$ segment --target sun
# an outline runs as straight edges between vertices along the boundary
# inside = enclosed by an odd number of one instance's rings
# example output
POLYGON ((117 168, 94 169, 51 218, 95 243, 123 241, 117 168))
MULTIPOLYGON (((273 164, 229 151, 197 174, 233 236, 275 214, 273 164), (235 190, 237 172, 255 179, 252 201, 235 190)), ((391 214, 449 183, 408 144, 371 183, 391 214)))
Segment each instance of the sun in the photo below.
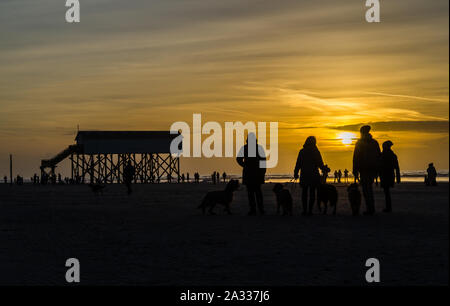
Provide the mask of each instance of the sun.
POLYGON ((356 139, 356 135, 354 133, 350 132, 343 132, 339 134, 338 135, 338 139, 340 139, 344 145, 348 145, 352 144, 353 140, 356 139))

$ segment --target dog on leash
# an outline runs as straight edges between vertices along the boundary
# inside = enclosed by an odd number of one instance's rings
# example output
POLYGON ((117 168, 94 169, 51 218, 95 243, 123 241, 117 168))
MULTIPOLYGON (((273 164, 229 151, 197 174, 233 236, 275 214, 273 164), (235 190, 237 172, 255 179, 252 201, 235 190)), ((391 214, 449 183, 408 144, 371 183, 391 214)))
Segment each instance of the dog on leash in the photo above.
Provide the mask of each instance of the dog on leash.
POLYGON ((216 204, 220 204, 224 206, 227 213, 231 215, 230 205, 233 199, 233 192, 239 189, 239 180, 230 180, 226 186, 225 190, 221 191, 212 191, 207 193, 202 202, 197 208, 202 209, 203 214, 205 214, 207 208, 210 215, 214 215, 213 210, 216 204))
POLYGON ((89 186, 95 195, 101 194, 102 196, 103 194, 103 190, 105 187, 106 186, 99 183, 91 183, 87 186, 89 186))
POLYGON ((283 185, 279 183, 274 184, 273 192, 275 193, 277 202, 277 214, 280 214, 280 208, 282 208, 282 216, 287 215, 292 216, 293 212, 293 202, 292 197, 288 189, 284 189, 283 185))
POLYGON ((326 164, 322 170, 322 174, 321 181, 318 187, 318 193, 317 191, 318 199, 318 207, 320 212, 322 212, 321 203, 323 203, 324 207, 323 214, 327 214, 328 202, 333 208, 333 215, 337 214, 336 213, 338 198, 337 188, 333 185, 326 183, 326 179, 328 174, 331 170, 326 164))
POLYGON ((348 195, 348 197, 352 211, 352 215, 355 216, 359 215, 359 212, 361 204, 361 192, 360 192, 358 187, 358 183, 351 183, 347 189, 348 195))

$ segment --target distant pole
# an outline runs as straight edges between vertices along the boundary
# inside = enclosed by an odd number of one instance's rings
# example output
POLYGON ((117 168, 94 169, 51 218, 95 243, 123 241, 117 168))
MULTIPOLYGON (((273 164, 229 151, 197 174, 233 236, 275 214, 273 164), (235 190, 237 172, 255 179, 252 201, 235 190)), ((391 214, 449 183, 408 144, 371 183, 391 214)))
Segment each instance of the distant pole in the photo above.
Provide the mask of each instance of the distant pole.
POLYGON ((14 184, 13 183, 12 172, 12 154, 10 154, 10 185, 14 184))

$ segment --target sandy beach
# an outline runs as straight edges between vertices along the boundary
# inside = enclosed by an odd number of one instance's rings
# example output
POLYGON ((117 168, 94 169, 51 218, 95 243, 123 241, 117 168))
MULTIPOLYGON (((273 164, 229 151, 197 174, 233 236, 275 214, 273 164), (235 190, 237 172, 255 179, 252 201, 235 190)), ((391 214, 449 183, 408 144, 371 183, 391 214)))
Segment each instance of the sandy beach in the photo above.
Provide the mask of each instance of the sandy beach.
POLYGON ((134 185, 134 193, 128 197, 123 185, 108 185, 103 195, 95 196, 86 185, 51 186, 18 186, 0 185, 0 285, 34 284, 45 285, 65 285, 66 259, 75 256, 81 263, 81 285, 256 285, 365 285, 366 259, 372 257, 379 258, 381 265, 381 285, 448 285, 448 267, 449 183, 440 183, 438 187, 427 187, 419 183, 403 183, 392 190, 394 214, 381 213, 384 203, 382 190, 375 187, 377 215, 370 217, 352 217, 344 184, 338 185, 339 196, 338 215, 303 217, 299 215, 300 187, 289 185, 295 196, 295 215, 291 217, 276 216, 275 211, 275 199, 271 183, 263 186, 267 216, 250 217, 246 215, 248 210, 245 187, 236 192, 232 206, 233 216, 225 215, 219 207, 217 216, 203 216, 196 208, 206 192, 224 188, 224 184, 185 184, 134 185))

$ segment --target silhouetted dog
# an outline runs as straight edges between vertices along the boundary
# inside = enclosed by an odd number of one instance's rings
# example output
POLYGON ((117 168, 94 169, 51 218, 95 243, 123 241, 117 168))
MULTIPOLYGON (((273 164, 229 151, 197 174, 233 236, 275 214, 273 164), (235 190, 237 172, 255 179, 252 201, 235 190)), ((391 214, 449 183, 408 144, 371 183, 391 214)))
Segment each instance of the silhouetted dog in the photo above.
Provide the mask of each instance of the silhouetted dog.
POLYGON ((330 203, 330 206, 333 206, 333 212, 334 216, 336 213, 338 198, 337 188, 333 185, 326 183, 326 179, 330 170, 326 164, 323 170, 322 168, 323 175, 322 176, 320 185, 318 187, 317 198, 318 196, 318 202, 317 200, 319 211, 322 212, 321 203, 324 203, 324 207, 323 214, 327 214, 328 203, 330 203))
POLYGON ((357 183, 352 183, 347 189, 348 194, 348 198, 351 206, 352 211, 352 215, 355 216, 359 215, 359 212, 361 204, 361 194, 359 190, 358 185, 357 183))
POLYGON ((103 190, 105 187, 106 186, 99 183, 91 183, 88 185, 94 193, 95 195, 102 194, 103 196, 103 190))
POLYGON ((281 213, 279 212, 281 207, 283 211, 282 215, 288 215, 292 216, 293 212, 293 201, 290 193, 289 190, 283 188, 283 185, 279 183, 276 183, 273 189, 274 194, 275 193, 277 201, 277 214, 281 213))
POLYGON ((233 192, 239 188, 239 180, 230 180, 226 186, 225 190, 221 191, 216 191, 208 192, 204 198, 202 202, 198 208, 203 210, 202 211, 204 215, 207 207, 208 209, 209 214, 214 215, 213 210, 216 204, 224 205, 225 211, 229 214, 231 214, 230 205, 233 199, 233 192))

